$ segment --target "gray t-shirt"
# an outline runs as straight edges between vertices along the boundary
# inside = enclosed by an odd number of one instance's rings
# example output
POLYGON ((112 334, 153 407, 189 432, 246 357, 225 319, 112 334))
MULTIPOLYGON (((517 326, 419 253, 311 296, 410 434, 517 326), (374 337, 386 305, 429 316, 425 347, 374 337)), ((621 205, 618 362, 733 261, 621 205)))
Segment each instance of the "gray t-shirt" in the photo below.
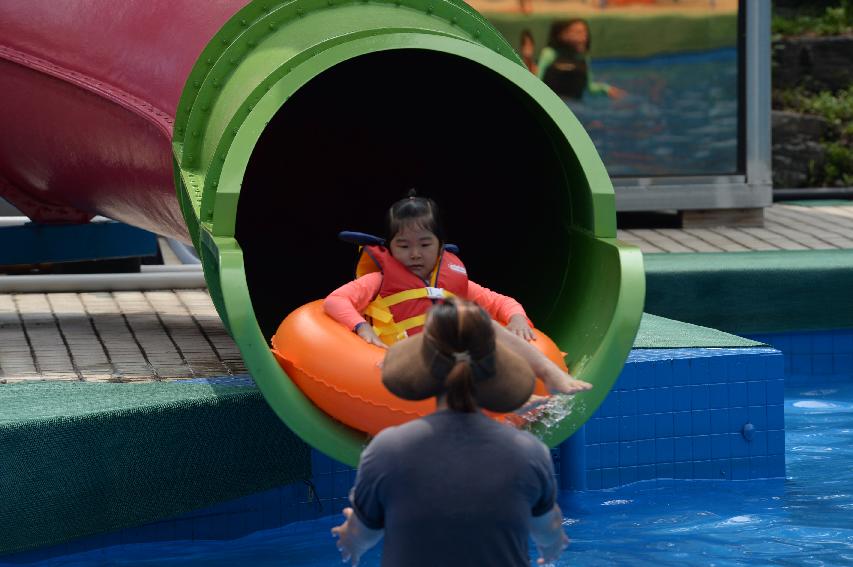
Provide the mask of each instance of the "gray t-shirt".
POLYGON ((445 410, 397 427, 383 430, 363 452, 351 499, 357 517, 370 529, 385 529, 382 565, 414 567, 457 566, 529 566, 527 543, 531 516, 539 516, 553 509, 556 493, 553 466, 547 447, 533 435, 496 422, 480 413, 469 414, 445 410))

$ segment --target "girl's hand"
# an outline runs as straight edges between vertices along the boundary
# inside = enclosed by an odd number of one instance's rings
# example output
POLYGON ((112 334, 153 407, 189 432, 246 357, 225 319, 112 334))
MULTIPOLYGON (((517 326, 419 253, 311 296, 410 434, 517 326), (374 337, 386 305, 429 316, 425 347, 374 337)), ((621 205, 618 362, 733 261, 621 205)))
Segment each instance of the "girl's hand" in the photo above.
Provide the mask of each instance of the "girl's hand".
POLYGON ((512 333, 528 341, 536 340, 534 333, 527 321, 526 317, 520 314, 511 316, 505 328, 512 333))
POLYGON ((370 325, 364 322, 357 327, 356 332, 365 342, 372 344, 384 349, 388 349, 388 347, 375 333, 370 325))

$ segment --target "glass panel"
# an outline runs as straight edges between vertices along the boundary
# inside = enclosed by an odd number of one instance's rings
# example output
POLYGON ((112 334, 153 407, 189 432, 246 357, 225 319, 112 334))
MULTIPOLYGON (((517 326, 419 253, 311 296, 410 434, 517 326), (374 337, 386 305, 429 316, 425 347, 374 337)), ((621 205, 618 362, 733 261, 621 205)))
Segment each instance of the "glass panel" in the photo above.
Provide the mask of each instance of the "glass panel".
POLYGON ((593 139, 611 176, 646 177, 739 174, 739 113, 738 0, 471 0, 470 4, 486 16, 521 54, 531 71, 537 73, 573 110, 593 139))

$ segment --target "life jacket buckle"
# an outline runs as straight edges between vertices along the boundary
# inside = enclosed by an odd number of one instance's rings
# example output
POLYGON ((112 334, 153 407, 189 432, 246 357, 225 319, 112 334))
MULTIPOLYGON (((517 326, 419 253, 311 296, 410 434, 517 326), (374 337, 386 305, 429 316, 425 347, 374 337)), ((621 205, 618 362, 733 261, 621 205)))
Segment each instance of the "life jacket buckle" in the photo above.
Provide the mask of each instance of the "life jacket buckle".
POLYGON ((430 299, 442 299, 446 296, 443 288, 431 287, 426 287, 427 293, 427 297, 430 299))

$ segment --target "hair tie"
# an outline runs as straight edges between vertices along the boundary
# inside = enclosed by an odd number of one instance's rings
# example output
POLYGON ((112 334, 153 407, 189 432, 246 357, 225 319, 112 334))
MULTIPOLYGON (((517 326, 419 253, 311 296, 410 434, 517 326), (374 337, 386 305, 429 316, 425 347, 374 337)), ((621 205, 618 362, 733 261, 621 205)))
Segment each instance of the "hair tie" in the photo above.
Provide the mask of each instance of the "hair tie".
POLYGON ((453 356, 456 363, 462 362, 466 362, 470 364, 472 360, 469 351, 465 350, 460 352, 453 352, 453 356))

